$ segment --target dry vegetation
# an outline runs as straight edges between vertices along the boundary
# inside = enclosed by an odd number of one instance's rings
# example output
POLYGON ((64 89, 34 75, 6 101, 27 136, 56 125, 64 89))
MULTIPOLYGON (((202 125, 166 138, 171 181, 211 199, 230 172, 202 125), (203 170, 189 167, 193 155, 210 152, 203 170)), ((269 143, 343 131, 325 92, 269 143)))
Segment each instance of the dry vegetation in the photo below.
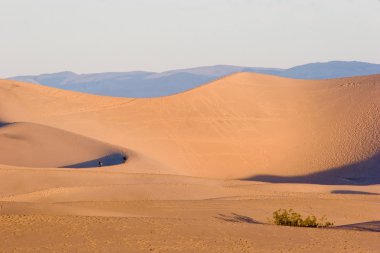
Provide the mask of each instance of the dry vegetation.
POLYGON ((279 209, 273 213, 273 223, 277 225, 287 226, 306 227, 323 228, 333 226, 334 224, 333 222, 327 221, 325 216, 321 217, 323 218, 318 219, 313 215, 305 217, 307 218, 302 218, 302 215, 296 212, 292 209, 287 210, 285 209, 279 209))

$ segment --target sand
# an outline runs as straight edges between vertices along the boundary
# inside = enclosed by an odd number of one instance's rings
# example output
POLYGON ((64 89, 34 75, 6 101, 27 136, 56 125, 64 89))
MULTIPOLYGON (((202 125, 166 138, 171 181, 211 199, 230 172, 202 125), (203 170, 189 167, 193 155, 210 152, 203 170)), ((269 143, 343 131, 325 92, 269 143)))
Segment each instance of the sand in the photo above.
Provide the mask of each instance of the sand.
POLYGON ((247 73, 238 73, 187 92, 167 97, 147 99, 130 99, 103 97, 54 89, 37 85, 0 79, 0 237, 0 252, 199 252, 377 252, 380 247, 380 165, 379 161, 380 139, 380 75, 318 81, 297 80, 247 73), (280 227, 269 224, 272 212, 280 208, 292 208, 304 215, 325 216, 337 226, 330 229, 317 229, 280 227), (97 167, 99 159, 104 161, 104 167, 97 167))
POLYGON ((128 151, 82 136, 61 130, 33 123, 11 123, 0 128, 0 154, 0 163, 14 166, 35 167, 74 167, 81 168, 98 166, 99 161, 105 166, 123 163, 122 157, 127 155, 128 151), (115 161, 112 161, 113 156, 115 161))

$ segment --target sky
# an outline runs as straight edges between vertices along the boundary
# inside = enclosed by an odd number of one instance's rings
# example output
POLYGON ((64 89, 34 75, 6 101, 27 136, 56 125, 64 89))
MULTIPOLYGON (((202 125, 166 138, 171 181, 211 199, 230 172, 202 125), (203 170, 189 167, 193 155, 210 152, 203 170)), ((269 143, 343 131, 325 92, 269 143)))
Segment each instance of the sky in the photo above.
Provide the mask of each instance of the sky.
POLYGON ((19 75, 72 71, 79 73, 144 70, 149 71, 160 71, 190 67, 223 64, 256 67, 278 67, 285 68, 306 63, 336 60, 353 60, 380 63, 380 0, 32 0, 0 0, 0 77, 9 77, 19 75))

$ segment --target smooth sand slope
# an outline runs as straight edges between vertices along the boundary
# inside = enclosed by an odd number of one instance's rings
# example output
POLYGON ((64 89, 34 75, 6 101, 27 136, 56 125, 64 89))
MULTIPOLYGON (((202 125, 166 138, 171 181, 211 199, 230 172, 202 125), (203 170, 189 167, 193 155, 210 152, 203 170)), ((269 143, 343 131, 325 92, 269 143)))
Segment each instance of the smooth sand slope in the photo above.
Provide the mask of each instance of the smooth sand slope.
POLYGON ((33 123, 12 123, 0 127, 0 164, 29 167, 72 167, 77 168, 94 167, 98 166, 100 161, 105 166, 120 164, 124 162, 123 156, 127 157, 126 152, 119 148, 82 136, 65 131, 33 123))
POLYGON ((380 176, 379 169, 380 127, 380 76, 359 77, 319 81, 303 81, 254 74, 240 73, 175 96, 151 99, 124 99, 95 96, 59 90, 21 82, 0 81, 0 238, 0 252, 346 252, 377 252, 380 247, 380 176), (305 215, 325 216, 338 227, 331 229, 315 229, 280 227, 267 224, 272 212, 280 208, 292 208, 305 215), (111 166, 96 168, 98 160, 108 156, 111 166), (283 182, 278 184, 258 182, 253 180, 283 182), (120 162, 123 154, 128 156, 126 163, 120 162), (232 180, 244 177, 251 180, 232 180))

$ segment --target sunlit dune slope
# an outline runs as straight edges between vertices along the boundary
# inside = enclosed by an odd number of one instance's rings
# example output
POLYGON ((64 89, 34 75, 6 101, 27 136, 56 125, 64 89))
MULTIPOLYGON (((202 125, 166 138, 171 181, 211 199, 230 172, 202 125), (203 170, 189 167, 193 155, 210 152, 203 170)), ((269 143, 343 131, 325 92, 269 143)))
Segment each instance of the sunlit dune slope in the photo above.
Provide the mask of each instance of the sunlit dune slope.
POLYGON ((0 128, 0 164, 28 167, 74 167, 78 168, 97 167, 100 160, 104 166, 123 163, 123 156, 126 155, 124 151, 113 146, 82 136, 54 128, 32 123, 15 123, 11 124, 3 124, 0 128))
POLYGON ((167 97, 148 99, 125 99, 101 97, 58 90, 30 84, 8 81, 0 81, 0 121, 30 121, 60 128, 104 141, 119 146, 131 148, 172 168, 178 174, 223 178, 250 178, 262 180, 331 183, 373 183, 379 181, 380 123, 380 75, 318 81, 297 80, 247 73, 238 73, 187 92, 167 97))

